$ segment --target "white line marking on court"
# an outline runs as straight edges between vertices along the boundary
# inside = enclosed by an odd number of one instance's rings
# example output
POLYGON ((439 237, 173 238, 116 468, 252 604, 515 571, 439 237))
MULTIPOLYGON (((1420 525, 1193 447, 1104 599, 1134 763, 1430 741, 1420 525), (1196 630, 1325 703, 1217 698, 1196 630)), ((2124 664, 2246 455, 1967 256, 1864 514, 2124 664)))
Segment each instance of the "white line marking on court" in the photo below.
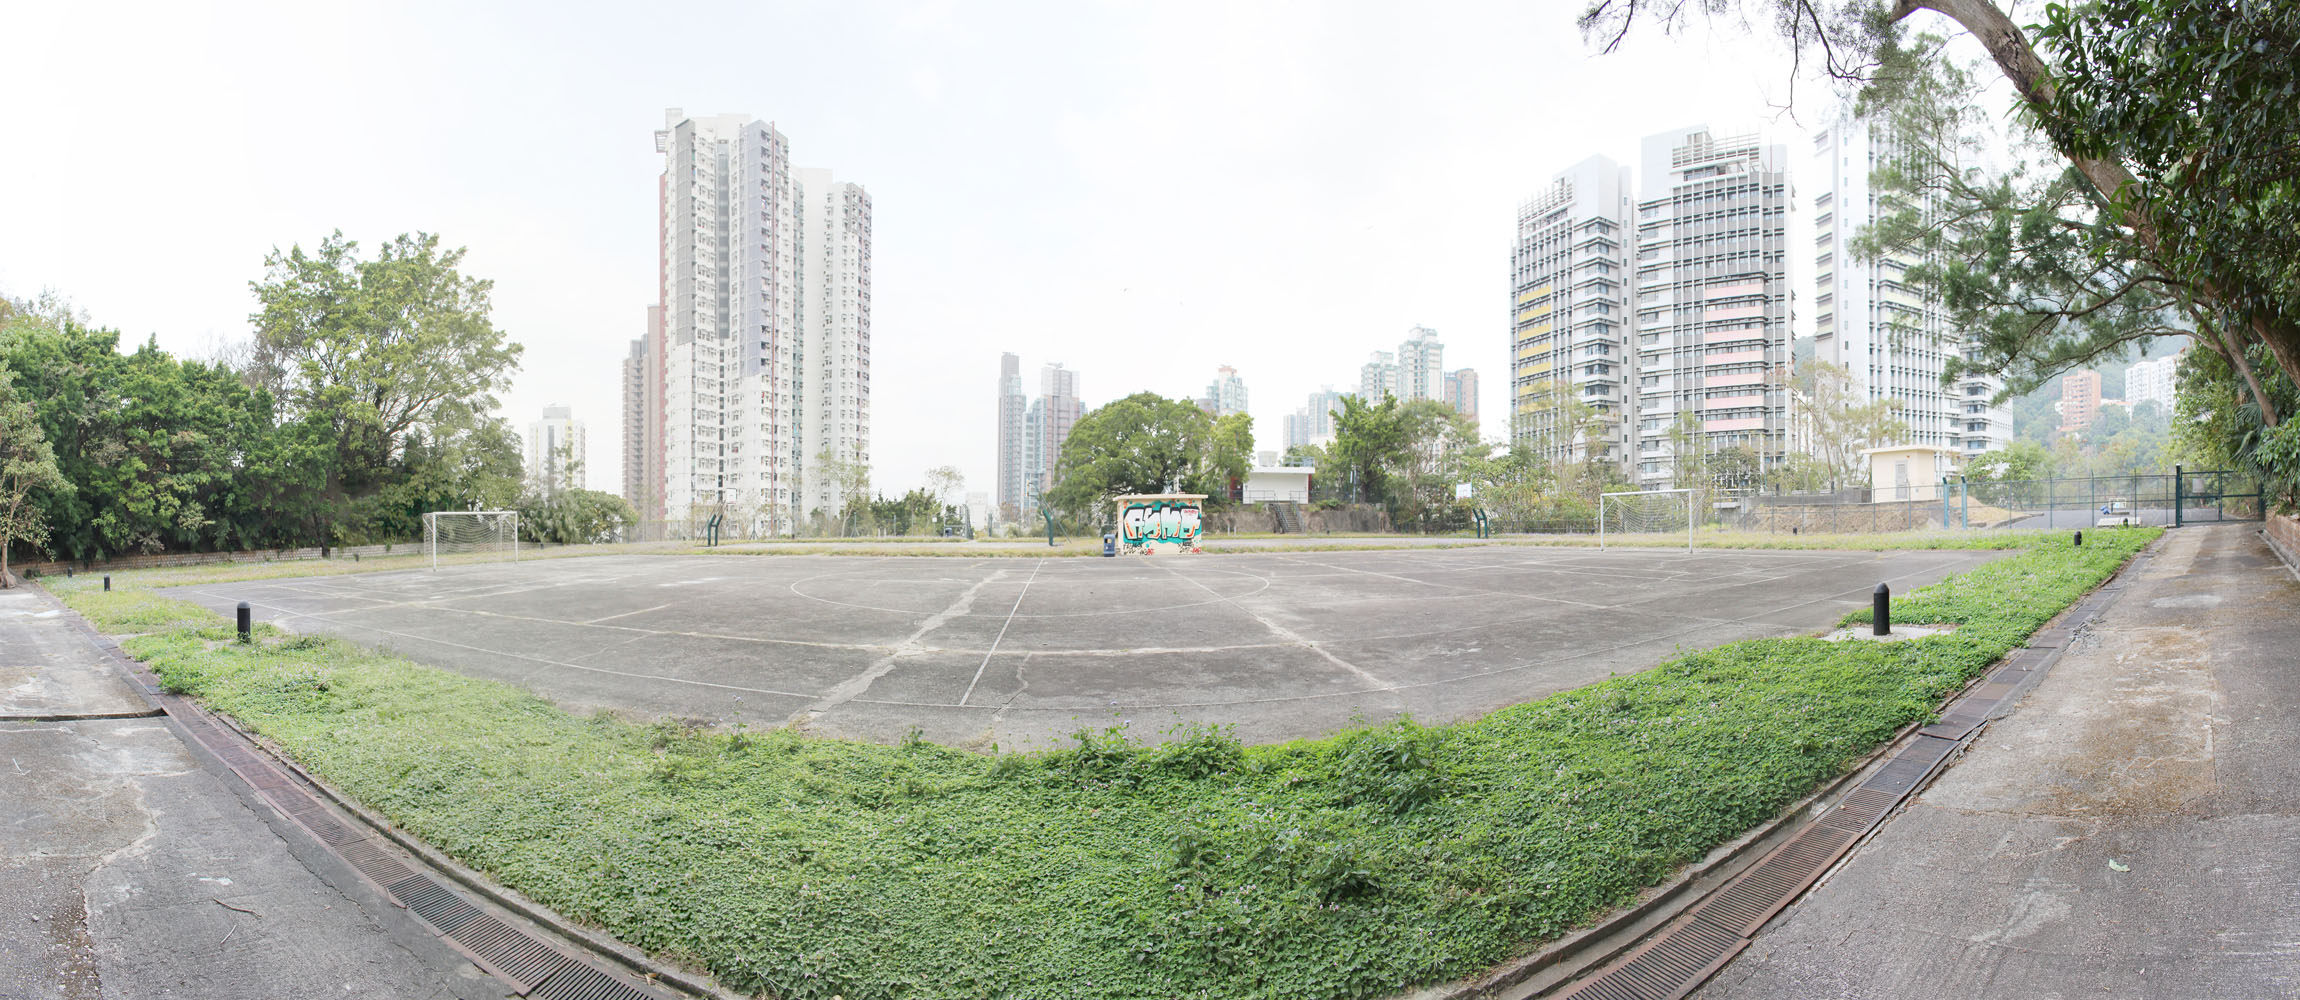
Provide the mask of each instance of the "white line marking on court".
MULTIPOLYGON (((1343 669, 1378 691, 1388 684, 1386 680, 1342 659, 1317 642, 1309 640, 1233 600, 1225 598, 1221 601, 1248 615, 1272 634, 1292 645, 1307 649, 1328 662, 1343 669)), ((1200 582, 1163 564, 1158 566, 1173 576, 1185 580, 1218 597, 1222 596, 1200 582)))
POLYGON ((998 634, 984 656, 982 661, 958 703, 958 707, 965 707, 991 659, 1011 624, 1031 584, 1045 563, 1045 558, 1040 558, 1034 567, 1031 575, 1026 581, 998 634))
POLYGON ((608 675, 794 698, 812 697, 803 693, 718 683, 664 675, 619 670, 585 665, 453 642, 448 640, 348 622, 339 622, 322 615, 305 614, 300 617, 329 622, 340 627, 374 632, 415 641, 447 646, 490 655, 502 656, 549 665, 608 675))
POLYGON ((668 604, 621 613, 593 619, 575 624, 592 625, 616 619, 664 609, 674 605, 668 604))
POLYGON ((902 657, 920 655, 928 650, 919 642, 926 634, 955 618, 965 616, 982 589, 1005 575, 1002 569, 973 582, 941 612, 928 619, 901 642, 860 673, 833 687, 814 703, 788 717, 787 724, 802 725, 863 694, 881 677, 892 670, 902 657))

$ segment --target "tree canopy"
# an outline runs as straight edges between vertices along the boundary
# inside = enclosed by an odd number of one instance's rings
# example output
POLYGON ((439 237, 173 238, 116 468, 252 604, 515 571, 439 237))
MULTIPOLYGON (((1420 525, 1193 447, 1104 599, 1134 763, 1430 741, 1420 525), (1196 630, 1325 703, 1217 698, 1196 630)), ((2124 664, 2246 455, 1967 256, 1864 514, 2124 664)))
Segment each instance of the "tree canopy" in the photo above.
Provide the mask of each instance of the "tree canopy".
POLYGON ((1237 413, 1218 420, 1191 401, 1169 399, 1147 391, 1111 402, 1081 417, 1061 446, 1054 473, 1054 484, 1045 497, 1056 509, 1089 516, 1109 497, 1127 494, 1202 493, 1214 498, 1227 498, 1230 479, 1243 477, 1250 467, 1251 417, 1237 413))

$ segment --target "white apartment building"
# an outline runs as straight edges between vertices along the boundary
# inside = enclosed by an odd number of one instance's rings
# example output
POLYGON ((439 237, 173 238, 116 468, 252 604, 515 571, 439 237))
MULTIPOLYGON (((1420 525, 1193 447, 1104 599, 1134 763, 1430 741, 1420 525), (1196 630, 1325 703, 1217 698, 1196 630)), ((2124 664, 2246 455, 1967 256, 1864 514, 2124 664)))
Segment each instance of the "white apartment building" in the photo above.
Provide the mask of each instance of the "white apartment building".
POLYGON ((2002 447, 2012 439, 2009 413, 1992 401, 2003 385, 1993 376, 1968 375, 1949 387, 1941 383, 1947 363, 1965 350, 1968 340, 1950 321, 1938 297, 1905 283, 1906 270, 1922 261, 1899 256, 1863 261, 1852 251, 1853 240, 1880 216, 1879 196, 1870 183, 1873 172, 1900 154, 1903 140, 1880 124, 1857 120, 1848 115, 1816 136, 1815 149, 1828 184, 1813 200, 1815 234, 1814 359, 1843 366, 1852 377, 1854 400, 1900 400, 1899 418, 1909 429, 1907 440, 1890 443, 1948 448, 1965 457, 2002 447))
POLYGON ((1026 426, 1025 422, 1029 401, 1020 376, 1020 357, 1012 353, 1003 353, 1001 357, 997 407, 997 430, 996 495, 997 509, 1002 518, 1019 519, 1024 508, 1024 485, 1026 426))
POLYGON ((654 140, 666 163, 659 184, 660 325, 653 330, 662 415, 657 494, 662 516, 683 521, 719 511, 746 520, 756 533, 790 533, 816 510, 834 518, 847 500, 836 477, 822 473, 822 457, 860 464, 869 462, 870 201, 860 186, 835 181, 827 171, 792 170, 787 139, 770 123, 740 115, 690 116, 671 108, 654 140))
POLYGON ((526 435, 525 476, 532 486, 548 494, 564 489, 586 489, 587 437, 583 423, 572 419, 570 406, 554 403, 543 408, 541 419, 529 423, 526 435))
POLYGON ((1787 384, 1791 349, 1785 243, 1790 192, 1784 147, 1763 144, 1756 135, 1718 136, 1702 125, 1648 136, 1643 143, 1635 249, 1636 447, 1634 477, 1642 489, 1707 485, 1676 482, 1679 457, 1671 430, 1684 426, 1705 455, 1746 447, 1755 453, 1760 476, 1785 460, 1788 433, 1787 384))
POLYGON ((801 502, 794 505, 793 515, 810 516, 816 510, 835 517, 850 499, 838 477, 822 470, 825 460, 865 467, 869 466, 871 250, 871 201, 861 185, 837 181, 829 169, 796 169, 796 196, 801 206, 798 247, 800 302, 793 368, 797 403, 793 421, 800 465, 801 502))
POLYGON ((1512 257, 1512 350, 1510 432, 1512 443, 1531 446, 1553 462, 1609 461, 1629 473, 1633 405, 1629 393, 1629 252, 1631 178, 1629 169, 1603 156, 1593 156, 1555 175, 1547 190, 1519 205, 1512 257), (1571 425, 1574 401, 1608 418, 1594 435, 1571 425))
POLYGON ((1397 353, 1396 393, 1401 402, 1422 399, 1442 399, 1444 390, 1443 345, 1438 339, 1437 331, 1416 325, 1409 330, 1397 353))
POLYGON ((1332 385, 1325 385, 1318 391, 1310 393, 1305 406, 1284 417, 1282 429, 1282 449, 1289 451, 1297 446, 1325 444, 1335 439, 1335 415, 1342 409, 1342 400, 1346 393, 1335 391, 1332 385))
POLYGON ((2135 362, 2126 368, 2125 383, 2125 399, 2134 408, 2145 402, 2156 402, 2163 413, 2169 416, 2174 406, 2178 366, 2184 352, 2158 359, 2135 362))
POLYGON ((1379 404, 1385 395, 1400 396, 1399 369, 1395 352, 1375 351, 1369 354, 1369 359, 1361 368, 1357 396, 1371 404, 1379 404))

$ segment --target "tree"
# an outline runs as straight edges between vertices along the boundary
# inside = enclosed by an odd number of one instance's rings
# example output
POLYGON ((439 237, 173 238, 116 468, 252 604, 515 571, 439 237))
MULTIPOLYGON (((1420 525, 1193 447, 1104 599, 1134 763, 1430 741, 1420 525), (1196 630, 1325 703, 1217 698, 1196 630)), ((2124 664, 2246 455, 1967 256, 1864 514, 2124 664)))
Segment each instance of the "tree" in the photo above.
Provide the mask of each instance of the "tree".
POLYGON ((1985 453, 1968 461, 1964 470, 1967 481, 1975 483, 1992 483, 2025 482, 2053 478, 2053 456, 2046 447, 2031 441, 2016 441, 2001 449, 1985 453))
POLYGON ((235 372, 201 362, 176 360, 149 342, 123 356, 116 331, 92 329, 60 308, 18 309, 0 330, 0 355, 9 358, 17 397, 31 402, 61 475, 75 487, 68 491, 44 491, 37 498, 51 531, 48 549, 73 559, 90 560, 124 552, 248 547, 297 539, 280 537, 268 489, 256 482, 274 430, 269 399, 242 386, 235 372))
POLYGON ((54 456, 30 402, 18 398, 8 365, 0 360, 0 586, 13 586, 7 553, 18 541, 37 547, 46 543, 48 526, 43 509, 32 500, 34 491, 69 492, 73 488, 57 469, 54 456))
POLYGON ((1215 419, 1190 401, 1169 399, 1143 391, 1115 401, 1082 416, 1062 444, 1054 473, 1055 485, 1045 494, 1048 504, 1079 517, 1099 511, 1104 500, 1118 495, 1186 492, 1224 496, 1225 476, 1240 465, 1234 450, 1238 424, 1229 425, 1226 444, 1217 441, 1215 419))
POLYGON ((1370 403, 1355 396, 1342 396, 1340 409, 1334 413, 1336 437, 1327 450, 1329 458, 1341 467, 1338 471, 1349 479, 1353 502, 1387 502, 1391 477, 1408 462, 1408 438, 1397 398, 1386 393, 1379 403, 1370 403))
POLYGON ((469 429, 474 416, 493 410, 495 392, 507 389, 522 349, 491 324, 489 298, 493 282, 460 274, 464 249, 442 250, 436 234, 405 234, 384 245, 372 261, 359 258, 357 245, 337 231, 308 254, 299 245, 266 255, 264 279, 250 283, 260 308, 252 316, 257 340, 249 378, 275 396, 306 445, 302 452, 323 462, 315 477, 322 502, 311 512, 322 535, 332 541, 347 503, 375 493, 409 442, 445 438, 469 429))
POLYGON ((1806 441, 1805 453, 1810 461, 1791 464, 1785 477, 1801 488, 1833 490, 1868 480, 1861 451, 1908 439, 1911 430, 1896 414, 1903 404, 1893 398, 1862 402, 1850 371, 1838 364, 1814 361, 1800 364, 1791 378, 1791 392, 1796 404, 1791 417, 1799 437, 1806 441))
POLYGON ((939 504, 948 505, 952 495, 963 491, 966 482, 963 474, 955 465, 943 465, 928 469, 925 474, 927 492, 934 497, 939 504))

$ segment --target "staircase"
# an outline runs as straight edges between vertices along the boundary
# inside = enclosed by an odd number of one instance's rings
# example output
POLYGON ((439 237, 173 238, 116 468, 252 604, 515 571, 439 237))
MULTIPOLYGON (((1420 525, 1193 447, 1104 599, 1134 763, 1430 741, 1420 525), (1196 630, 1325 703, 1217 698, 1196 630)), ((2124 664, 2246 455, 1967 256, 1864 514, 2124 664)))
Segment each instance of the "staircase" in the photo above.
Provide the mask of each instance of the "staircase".
POLYGON ((1305 534, 1307 530, 1300 503, 1291 501, 1272 501, 1267 504, 1275 519, 1276 531, 1280 533, 1305 534))

